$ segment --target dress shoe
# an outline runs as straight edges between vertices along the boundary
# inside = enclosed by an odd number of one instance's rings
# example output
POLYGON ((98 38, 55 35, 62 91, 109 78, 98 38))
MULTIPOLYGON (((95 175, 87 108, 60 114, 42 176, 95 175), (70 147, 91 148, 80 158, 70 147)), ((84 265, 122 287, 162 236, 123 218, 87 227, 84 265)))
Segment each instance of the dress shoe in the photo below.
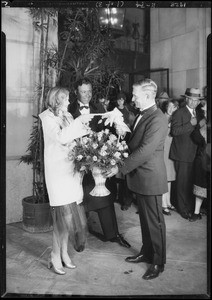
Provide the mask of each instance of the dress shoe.
POLYGON ((109 240, 112 242, 116 242, 120 244, 121 246, 129 248, 132 246, 120 235, 122 234, 118 234, 117 236, 109 240))
POLYGON ((202 217, 200 213, 199 214, 195 214, 195 212, 189 219, 190 222, 192 222, 202 219, 202 217))
POLYGON ((122 205, 121 208, 121 210, 125 211, 129 209, 129 206, 126 205, 122 205))
POLYGON ((163 272, 164 270, 164 265, 154 265, 152 264, 146 272, 142 277, 142 278, 146 280, 150 280, 155 278, 159 276, 159 274, 163 272))
POLYGON ((76 267, 76 265, 75 265, 71 262, 68 263, 62 262, 63 266, 70 269, 75 269, 76 267))
POLYGON ((75 250, 78 252, 82 252, 84 250, 85 246, 83 245, 79 245, 81 246, 74 246, 75 250))
POLYGON ((193 215, 193 213, 192 212, 188 212, 188 214, 189 220, 193 215))
POLYGON ((176 208, 172 205, 171 205, 167 207, 169 208, 167 209, 171 210, 176 211, 176 208))
POLYGON ((170 216, 171 214, 171 213, 168 208, 162 208, 162 213, 165 215, 170 216))
POLYGON ((181 213, 181 217, 185 219, 189 219, 189 217, 188 213, 181 213))
POLYGON ((205 208, 201 208, 200 211, 201 215, 207 215, 207 210, 205 208))
POLYGON ((56 266, 53 262, 50 256, 48 260, 48 266, 47 264, 48 269, 54 268, 53 269, 56 274, 63 275, 67 274, 66 273, 64 269, 62 268, 64 267, 56 267, 56 266))
POLYGON ((73 264, 70 258, 66 256, 67 257, 61 258, 62 264, 64 267, 71 269, 75 269, 76 267, 77 266, 73 264))
POLYGON ((146 258, 143 254, 137 254, 139 255, 127 257, 125 260, 127 262, 134 263, 138 263, 143 262, 150 263, 150 260, 146 258))

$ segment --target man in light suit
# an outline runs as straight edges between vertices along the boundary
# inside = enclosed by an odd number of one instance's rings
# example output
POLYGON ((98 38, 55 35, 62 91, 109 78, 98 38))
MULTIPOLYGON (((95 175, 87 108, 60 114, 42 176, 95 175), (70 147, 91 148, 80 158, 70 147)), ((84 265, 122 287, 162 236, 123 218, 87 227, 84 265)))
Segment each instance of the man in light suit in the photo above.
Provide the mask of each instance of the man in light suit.
MULTIPOLYGON (((108 241, 115 242, 124 247, 131 248, 130 244, 126 241, 120 233, 119 234, 114 204, 113 182, 111 179, 113 178, 107 180, 106 185, 111 192, 110 196, 99 197, 91 196, 89 193, 94 186, 94 180, 91 173, 89 173, 84 175, 83 181, 84 197, 83 203, 88 216, 89 211, 93 211, 97 212, 101 226, 104 236, 102 236, 91 229, 90 228, 90 232, 99 237, 104 241, 108 241)), ((77 82, 75 87, 77 96, 77 101, 74 102, 69 106, 68 110, 74 118, 78 117, 80 114, 99 113, 105 113, 104 109, 97 104, 91 103, 92 95, 92 85, 89 79, 83 78, 78 81, 77 82)), ((101 117, 95 117, 90 121, 89 125, 92 130, 96 132, 103 129, 104 123, 98 123, 101 117)))
MULTIPOLYGON (((136 263, 145 262, 151 264, 142 278, 148 280, 156 278, 160 273, 164 271, 164 265, 166 262, 166 230, 162 208, 162 195, 168 191, 166 169, 164 161, 164 144, 168 129, 168 124, 167 119, 160 109, 156 107, 155 98, 157 91, 157 86, 155 82, 150 79, 144 79, 133 84, 133 96, 132 100, 140 111, 140 113, 135 121, 134 127, 128 142, 130 153, 129 157, 124 161, 124 165, 119 169, 127 178, 127 182, 129 189, 135 193, 137 202, 140 221, 143 245, 138 255, 125 258, 127 262, 136 263)), ((119 170, 115 166, 113 170, 108 171, 106 175, 110 177, 119 170)))
POLYGON ((195 128, 197 123, 196 112, 196 108, 199 103, 201 98, 200 94, 200 90, 196 88, 187 88, 184 96, 185 98, 186 105, 176 110, 172 116, 171 123, 171 134, 173 138, 170 150, 170 158, 174 160, 176 173, 176 198, 178 211, 184 219, 190 219, 194 210, 194 196, 192 192, 193 184, 193 171, 194 161, 196 154, 197 146, 191 138, 191 134, 195 128))

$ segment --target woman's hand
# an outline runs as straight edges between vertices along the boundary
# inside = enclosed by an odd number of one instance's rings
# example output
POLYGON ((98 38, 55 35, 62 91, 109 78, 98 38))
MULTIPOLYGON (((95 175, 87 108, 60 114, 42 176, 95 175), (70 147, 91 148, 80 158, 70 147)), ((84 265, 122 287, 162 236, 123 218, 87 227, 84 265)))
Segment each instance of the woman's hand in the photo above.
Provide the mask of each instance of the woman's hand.
POLYGON ((81 115, 77 118, 85 125, 89 125, 87 124, 93 119, 94 115, 92 114, 83 114, 85 115, 81 115))

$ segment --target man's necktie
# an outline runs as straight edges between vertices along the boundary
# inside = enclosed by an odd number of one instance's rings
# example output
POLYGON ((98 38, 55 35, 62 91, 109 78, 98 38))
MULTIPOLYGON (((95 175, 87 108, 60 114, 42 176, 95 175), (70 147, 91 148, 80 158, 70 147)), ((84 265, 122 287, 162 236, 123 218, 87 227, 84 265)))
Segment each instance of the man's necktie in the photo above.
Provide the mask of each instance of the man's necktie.
POLYGON ((89 109, 89 106, 80 106, 79 110, 81 110, 85 108, 85 109, 89 109))

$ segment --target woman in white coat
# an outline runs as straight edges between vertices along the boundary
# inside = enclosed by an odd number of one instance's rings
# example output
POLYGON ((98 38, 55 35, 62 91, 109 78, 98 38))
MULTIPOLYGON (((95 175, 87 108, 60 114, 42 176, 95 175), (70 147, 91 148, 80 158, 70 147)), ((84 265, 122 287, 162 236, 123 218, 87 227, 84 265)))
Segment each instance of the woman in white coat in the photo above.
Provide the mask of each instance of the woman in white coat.
POLYGON ((54 272, 62 275, 66 273, 63 267, 71 268, 72 269, 76 267, 72 262, 68 254, 68 242, 70 238, 74 246, 77 251, 82 251, 85 245, 87 228, 86 223, 86 219, 83 206, 81 204, 83 197, 82 179, 80 173, 74 171, 74 165, 68 158, 69 145, 74 139, 85 135, 89 133, 88 122, 92 119, 93 115, 82 115, 74 120, 72 116, 67 110, 69 103, 69 92, 66 88, 54 87, 48 92, 46 104, 48 108, 39 115, 42 122, 44 141, 44 162, 45 178, 53 220, 53 242, 52 251, 48 261, 48 268, 53 267, 54 272))

